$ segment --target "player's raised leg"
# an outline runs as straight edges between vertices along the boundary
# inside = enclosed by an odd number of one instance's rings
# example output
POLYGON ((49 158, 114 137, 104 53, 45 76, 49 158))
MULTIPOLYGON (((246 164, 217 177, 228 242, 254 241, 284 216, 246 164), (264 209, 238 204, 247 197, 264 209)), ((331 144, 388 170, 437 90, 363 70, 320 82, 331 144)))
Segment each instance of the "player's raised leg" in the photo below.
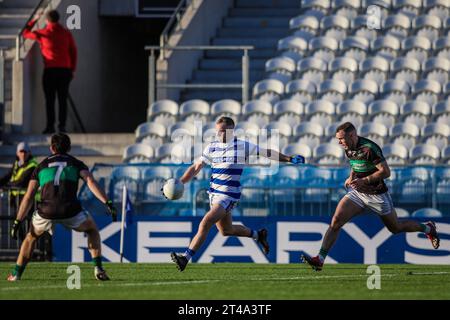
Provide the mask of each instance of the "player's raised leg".
POLYGON ((310 257, 306 255, 302 255, 302 260, 310 265, 314 270, 319 271, 322 269, 324 262, 325 258, 337 239, 337 238, 342 227, 355 216, 363 212, 363 207, 357 204, 347 196, 344 196, 338 204, 334 214, 330 225, 324 236, 320 250, 317 256, 313 257, 310 257))
POLYGON ((261 229, 258 231, 249 228, 243 225, 238 224, 234 224, 233 225, 231 211, 216 223, 216 225, 220 233, 224 236, 250 237, 260 244, 265 254, 269 254, 269 244, 267 240, 267 229, 261 229))
MULTIPOLYGON (((110 280, 107 274, 102 265, 101 246, 101 240, 99 232, 97 226, 91 216, 87 216, 86 220, 82 223, 76 228, 73 230, 80 232, 85 232, 87 235, 88 249, 91 255, 94 266, 94 274, 96 279, 102 281, 110 280)), ((81 214, 86 214, 85 212, 81 214)))
POLYGON ((413 220, 399 220, 395 211, 395 209, 392 209, 391 213, 384 215, 380 216, 383 222, 390 232, 394 234, 405 232, 424 232, 428 238, 431 242, 434 249, 438 249, 440 244, 440 240, 438 235, 436 227, 434 222, 430 221, 424 224, 418 222, 413 220))
POLYGON ((23 273, 28 263, 31 259, 35 246, 36 242, 39 238, 44 232, 40 230, 35 230, 31 224, 31 229, 26 236, 22 243, 19 254, 17 259, 16 264, 12 272, 8 275, 7 280, 10 281, 15 281, 20 280, 23 273))
POLYGON ((176 263, 179 270, 183 271, 191 258, 201 246, 204 242, 212 226, 215 224, 227 214, 225 209, 219 204, 215 204, 211 206, 210 211, 204 216, 199 225, 198 230, 196 234, 192 240, 188 248, 183 255, 179 255, 173 252, 172 251, 171 255, 172 260, 176 263))

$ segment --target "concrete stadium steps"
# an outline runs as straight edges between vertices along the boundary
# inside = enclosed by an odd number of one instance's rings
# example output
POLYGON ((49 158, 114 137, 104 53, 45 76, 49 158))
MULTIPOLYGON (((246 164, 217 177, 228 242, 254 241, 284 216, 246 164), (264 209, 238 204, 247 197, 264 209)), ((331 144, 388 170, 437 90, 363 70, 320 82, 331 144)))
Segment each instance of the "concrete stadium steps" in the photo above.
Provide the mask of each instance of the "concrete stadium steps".
POLYGON ((4 0, 0 2, 0 11, 4 8, 17 9, 25 9, 34 8, 39 4, 40 0, 4 0))
MULTIPOLYGON (((217 31, 216 35, 211 41, 211 45, 244 45, 255 46, 254 50, 249 50, 250 66, 250 91, 255 83, 265 77, 265 65, 266 61, 278 55, 277 46, 279 39, 290 35, 289 20, 300 13, 300 4, 298 0, 236 0, 223 19, 222 25, 217 31)), ((242 83, 242 51, 206 51, 204 55, 199 61, 197 69, 193 71, 191 79, 186 83, 242 83)), ((188 89, 181 92, 180 102, 192 99, 201 99, 211 102, 228 98, 242 101, 241 89, 188 89)))
MULTIPOLYGON (((70 153, 84 161, 88 166, 92 166, 95 162, 112 163, 121 163, 124 149, 127 145, 135 143, 135 135, 132 133, 105 133, 99 134, 93 133, 89 134, 69 133, 72 143, 72 149, 70 153)), ((16 147, 17 143, 21 141, 25 141, 29 143, 33 154, 41 160, 50 154, 49 148, 50 140, 50 135, 33 135, 5 134, 4 137, 3 145, 0 145, 0 174, 10 166, 15 157, 16 147)))

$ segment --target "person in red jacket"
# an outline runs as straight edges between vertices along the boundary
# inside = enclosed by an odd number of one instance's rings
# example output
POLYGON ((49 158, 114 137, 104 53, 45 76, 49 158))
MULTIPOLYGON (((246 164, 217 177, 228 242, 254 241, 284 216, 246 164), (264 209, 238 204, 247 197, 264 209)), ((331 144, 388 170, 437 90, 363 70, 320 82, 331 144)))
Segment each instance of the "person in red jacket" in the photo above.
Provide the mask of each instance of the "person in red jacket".
POLYGON ((42 29, 33 31, 32 29, 40 17, 33 19, 27 26, 23 34, 24 38, 36 40, 40 46, 44 62, 43 86, 46 100, 47 120, 47 124, 43 134, 49 134, 55 132, 55 100, 57 94, 59 103, 59 115, 58 132, 65 132, 66 119, 67 113, 67 104, 69 85, 74 76, 77 62, 77 48, 72 34, 58 22, 60 17, 56 10, 51 10, 46 15, 46 27, 42 29))

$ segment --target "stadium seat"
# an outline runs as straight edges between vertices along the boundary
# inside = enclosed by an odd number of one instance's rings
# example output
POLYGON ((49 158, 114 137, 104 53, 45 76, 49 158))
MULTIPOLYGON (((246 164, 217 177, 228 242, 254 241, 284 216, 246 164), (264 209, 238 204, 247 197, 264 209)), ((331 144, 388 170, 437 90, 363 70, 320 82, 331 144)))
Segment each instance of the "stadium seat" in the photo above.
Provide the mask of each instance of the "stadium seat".
MULTIPOLYGON (((448 35, 447 35, 436 40, 434 44, 435 56, 439 58, 444 58, 450 60, 450 36, 448 35)), ((446 21, 450 21, 450 16, 449 18, 448 17, 446 21)))
POLYGON ((116 203, 122 203, 123 186, 126 186, 129 195, 132 202, 136 202, 138 200, 139 188, 138 188, 141 175, 140 170, 136 167, 124 167, 118 166, 113 169, 110 176, 109 197, 111 199, 116 203))
POLYGON ((304 107, 302 103, 298 101, 291 99, 287 99, 289 100, 284 100, 280 101, 274 105, 273 110, 273 114, 276 120, 282 122, 289 124, 290 127, 293 128, 301 122, 302 116, 304 112, 304 107))
POLYGON ((335 58, 335 54, 339 49, 339 43, 335 38, 328 37, 322 36, 324 37, 317 37, 310 39, 308 48, 310 53, 311 53, 312 57, 323 60, 326 63, 330 62, 331 60, 335 58))
POLYGON ((173 124, 177 121, 178 109, 178 104, 171 100, 158 100, 149 107, 148 112, 147 121, 149 122, 153 121, 154 122, 159 123, 166 127, 173 124))
POLYGON ((308 182, 308 188, 304 191, 303 200, 304 202, 319 203, 326 203, 329 199, 331 193, 330 189, 326 188, 327 182, 333 179, 333 174, 332 170, 325 168, 314 168, 308 167, 303 173, 301 179, 308 182))
POLYGON ((319 85, 317 98, 323 100, 328 101, 336 105, 343 101, 345 95, 347 90, 345 82, 338 80, 329 80, 324 81, 319 85))
POLYGON ((437 164, 440 158, 440 151, 437 146, 431 145, 425 145, 421 144, 414 147, 410 152, 410 158, 411 162, 417 165, 433 165, 437 164))
POLYGON ((405 57, 409 58, 413 58, 417 60, 422 64, 428 57, 428 53, 431 48, 431 41, 424 37, 417 36, 413 36, 407 38, 402 41, 402 50, 404 51, 405 57))
POLYGON ((450 203, 450 167, 446 166, 441 168, 436 168, 435 174, 436 182, 436 201, 440 204, 447 205, 447 207, 450 203))
POLYGON ((236 126, 234 130, 234 134, 240 139, 253 143, 257 144, 258 142, 258 138, 260 135, 260 128, 257 123, 245 121, 241 121, 236 124, 236 126))
POLYGON ((290 19, 289 24, 290 29, 296 31, 300 30, 303 31, 307 32, 312 35, 317 35, 317 32, 319 28, 319 19, 317 19, 317 17, 310 15, 300 15, 298 16, 290 19))
POLYGON ((413 123, 399 123, 391 128, 390 135, 390 142, 393 144, 399 144, 405 146, 407 150, 411 150, 416 144, 419 138, 420 134, 420 128, 413 123))
POLYGON ((376 123, 380 123, 384 124, 388 128, 393 127, 399 114, 399 108, 396 103, 389 100, 378 100, 371 103, 368 107, 368 114, 370 120, 376 123))
POLYGON ((389 165, 406 165, 408 160, 408 149, 404 146, 405 145, 393 143, 395 144, 390 144, 383 146, 382 150, 384 156, 386 160, 389 165))
POLYGON ((442 154, 441 159, 442 157, 442 162, 447 165, 450 165, 450 146, 447 146, 446 148, 442 150, 442 154))
POLYGON ((363 79, 375 81, 379 87, 385 82, 388 73, 390 68, 389 61, 379 56, 369 57, 361 62, 359 67, 360 75, 363 79))
POLYGON ((376 30, 372 28, 369 28, 369 21, 370 21, 367 15, 360 15, 351 20, 351 28, 353 31, 355 36, 361 37, 366 39, 371 43, 376 39, 378 35, 376 30))
POLYGON ((450 16, 450 10, 448 2, 448 0, 424 0, 423 3, 423 7, 424 5, 427 14, 433 16, 437 16, 442 21, 443 21, 448 17, 450 16))
POLYGON ((135 132, 136 138, 136 142, 144 143, 149 145, 154 149, 156 149, 163 144, 163 140, 166 136, 166 127, 159 123, 149 122, 141 124, 137 127, 135 132))
POLYGON ((448 138, 450 135, 450 126, 440 123, 430 123, 422 129, 422 139, 423 137, 422 143, 426 145, 433 145, 438 146, 439 150, 443 150, 448 144, 448 138))
POLYGON ((388 128, 384 125, 380 123, 375 123, 367 122, 369 123, 364 123, 362 126, 357 128, 357 130, 359 135, 367 138, 374 141, 376 143, 382 148, 386 139, 388 135, 388 128))
POLYGON ((284 85, 281 81, 274 79, 265 79, 257 82, 253 88, 253 99, 265 100, 271 103, 275 103, 279 101, 281 96, 284 94, 284 85))
POLYGON ((395 79, 404 81, 408 83, 411 88, 414 85, 418 79, 418 74, 419 76, 421 70, 421 66, 418 60, 411 58, 406 58, 400 57, 402 58, 397 58, 391 61, 391 76, 395 76, 395 79))
POLYGON ((246 121, 252 122, 256 124, 261 128, 265 126, 265 125, 269 123, 272 112, 272 105, 268 101, 254 100, 248 102, 242 106, 242 115, 246 121))
POLYGON ((345 57, 338 57, 330 62, 328 66, 328 70, 331 75, 333 80, 343 81, 345 85, 346 84, 353 82, 355 78, 355 74, 357 73, 358 69, 358 65, 357 61, 351 58, 345 57))
POLYGON ((359 79, 354 82, 350 85, 349 91, 350 97, 354 100, 360 101, 366 104, 370 104, 374 100, 378 93, 378 86, 375 81, 359 79))
POLYGON ((411 214, 412 217, 419 218, 440 218, 443 216, 441 212, 439 210, 432 208, 423 208, 415 211, 411 214))
POLYGON ((190 153, 192 145, 191 144, 175 143, 166 143, 157 149, 156 154, 156 161, 162 163, 177 163, 175 164, 184 163, 190 163, 192 159, 191 160, 191 155, 186 153, 190 153))
POLYGON ((331 16, 326 16, 321 19, 320 26, 321 30, 323 30, 322 34, 323 36, 333 38, 339 41, 345 39, 347 35, 347 31, 350 26, 350 22, 346 17, 338 15, 329 15, 331 16))
POLYGON ((347 100, 337 105, 336 109, 336 113, 339 122, 343 123, 348 121, 352 123, 358 127, 364 123, 364 120, 367 114, 367 106, 363 102, 350 100, 347 100))
POLYGON ((314 161, 318 164, 323 165, 337 165, 341 164, 344 156, 344 152, 342 148, 335 144, 330 143, 326 143, 320 145, 314 149, 313 153, 314 157, 314 161))
POLYGON ((327 70, 327 63, 321 59, 313 57, 309 57, 300 60, 297 65, 297 77, 310 82, 314 83, 317 88, 324 79, 325 73, 327 70))
POLYGON ((313 16, 317 17, 319 19, 328 14, 329 13, 330 5, 331 0, 302 0, 301 3, 301 8, 308 9, 305 13, 306 15, 313 16))
POLYGON ((306 145, 309 146, 310 149, 313 150, 318 146, 320 145, 321 141, 321 139, 316 136, 310 135, 302 135, 304 136, 300 136, 295 142, 298 144, 306 145))
POLYGON ((433 121, 436 121, 437 117, 444 114, 450 114, 450 99, 446 99, 448 100, 441 101, 433 105, 432 109, 433 121))
POLYGON ((405 103, 409 95, 410 91, 410 86, 404 81, 400 80, 390 79, 383 83, 381 87, 380 92, 381 97, 385 100, 389 100, 395 103, 399 106, 405 103))
POLYGON ((336 15, 345 17, 350 21, 356 18, 358 14, 358 12, 361 7, 361 5, 360 0, 337 0, 331 2, 331 6, 333 11, 336 15))
POLYGON ((401 47, 401 43, 398 39, 392 36, 388 35, 379 37, 372 41, 371 48, 374 53, 378 56, 390 61, 397 57, 398 52, 399 52, 401 47))
POLYGON ((138 143, 136 144, 130 145, 125 148, 123 154, 123 162, 130 163, 151 163, 154 157, 154 150, 150 145, 142 143, 138 143))
POLYGON ((174 176, 170 168, 166 167, 149 167, 144 170, 142 177, 142 182, 144 186, 143 201, 146 202, 165 202, 167 201, 163 195, 161 189, 165 181, 170 178, 175 177, 174 176))
POLYGON ((311 161, 313 154, 312 150, 308 145, 300 143, 296 143, 294 144, 290 144, 282 148, 282 153, 288 155, 294 155, 299 154, 305 157, 307 164, 311 161))
POLYGON ((223 99, 225 100, 221 100, 214 102, 211 106, 211 114, 214 118, 214 121, 221 117, 222 116, 227 116, 232 118, 236 122, 238 117, 241 113, 241 107, 240 103, 234 100, 228 99, 223 99))
POLYGON ((422 76, 429 80, 433 80, 438 82, 442 87, 448 82, 449 78, 450 67, 450 63, 449 59, 432 57, 426 60, 423 65, 423 71, 422 76))
POLYGON ((421 101, 425 102, 429 105, 433 105, 436 103, 441 92, 441 86, 438 81, 432 80, 428 80, 424 79, 424 80, 417 81, 413 87, 413 96, 416 101, 421 101))
POLYGON ((193 99, 195 100, 190 100, 186 101, 180 105, 179 114, 180 112, 180 118, 184 121, 192 123, 196 121, 207 122, 210 111, 210 105, 205 101, 197 99, 193 99))
POLYGON ((308 43, 309 39, 315 35, 307 34, 302 36, 298 35, 291 36, 278 40, 278 50, 281 51, 281 56, 289 58, 296 62, 297 62, 304 57, 306 52, 308 48, 308 43))
POLYGON ((273 58, 267 61, 265 65, 265 71, 269 74, 268 79, 274 79, 279 80, 285 84, 291 80, 293 74, 296 70, 296 62, 291 58, 285 56, 273 58))
POLYGON ((216 128, 216 124, 215 122, 212 122, 205 124, 202 129, 203 134, 203 142, 207 143, 210 142, 214 141, 216 137, 216 131, 215 126, 216 128))
POLYGON ((168 127, 168 136, 172 142, 183 142, 192 144, 193 140, 200 134, 201 127, 201 123, 195 124, 188 122, 178 122, 168 127), (197 126, 200 125, 200 127, 197 126))
POLYGON ((311 123, 319 124, 323 129, 332 123, 333 123, 333 118, 335 114, 335 106, 331 102, 324 100, 317 100, 307 104, 305 108, 305 114, 311 123))
POLYGON ((408 211, 402 208, 401 208, 395 207, 397 208, 394 208, 396 212, 397 217, 400 218, 408 218, 410 215, 408 211))
POLYGON ((271 148, 274 149, 274 143, 275 145, 275 150, 280 150, 287 145, 292 134, 292 129, 288 124, 281 122, 271 122, 265 126, 264 129, 266 129, 269 136, 273 139, 271 142, 271 148), (274 140, 274 134, 276 131, 278 136, 279 141, 278 142, 275 138, 274 140))
POLYGON ((341 51, 345 57, 353 58, 355 60, 359 63, 365 59, 370 46, 369 42, 366 38, 357 36, 350 36, 340 41, 340 47, 341 51))
POLYGON ((430 15, 423 15, 416 17, 413 21, 412 27, 416 30, 414 31, 416 35, 420 37, 424 37, 428 39, 432 42, 436 40, 439 36, 439 32, 442 25, 441 19, 439 17, 430 15))
POLYGON ((408 170, 404 170, 401 177, 399 177, 399 202, 406 204, 421 204, 426 203, 429 194, 427 193, 429 180, 429 171, 425 168, 414 168, 408 170))
POLYGON ((286 86, 286 93, 290 99, 295 100, 303 104, 303 105, 308 103, 312 101, 316 91, 316 87, 314 83, 307 80, 299 80, 294 80, 289 82, 286 86))
POLYGON ((308 136, 322 138, 324 135, 324 129, 320 124, 308 122, 303 122, 298 125, 298 126, 294 127, 293 135, 296 137, 308 136))
POLYGON ((406 15, 411 18, 413 18, 418 15, 419 15, 422 5, 422 0, 393 0, 392 5, 392 6, 397 13, 402 13, 406 15))
POLYGON ((427 123, 428 119, 431 114, 431 108, 429 104, 425 102, 421 101, 409 101, 400 107, 400 111, 402 119, 405 123, 414 123, 420 128, 424 127, 427 123))
POLYGON ((402 40, 408 37, 411 26, 411 22, 409 17, 402 13, 397 14, 389 15, 383 23, 383 27, 386 31, 386 35, 392 36, 398 38, 396 39, 402 40))

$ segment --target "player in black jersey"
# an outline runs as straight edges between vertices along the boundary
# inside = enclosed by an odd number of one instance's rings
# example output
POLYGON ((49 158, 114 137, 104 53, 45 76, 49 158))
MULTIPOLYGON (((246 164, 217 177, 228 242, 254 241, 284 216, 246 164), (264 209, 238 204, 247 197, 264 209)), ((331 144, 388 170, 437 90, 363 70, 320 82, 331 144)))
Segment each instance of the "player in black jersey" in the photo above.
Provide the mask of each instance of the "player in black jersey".
POLYGON ((16 239, 20 224, 33 204, 35 194, 40 187, 41 193, 41 198, 34 213, 30 230, 22 244, 15 268, 8 277, 7 281, 16 281, 20 279, 25 268, 31 257, 37 239, 46 231, 52 234, 55 225, 59 223, 70 229, 87 234, 88 242, 88 247, 94 263, 94 274, 97 280, 110 280, 102 266, 101 247, 101 239, 96 224, 88 212, 83 209, 77 197, 78 183, 80 178, 84 180, 89 188, 100 201, 105 204, 114 221, 117 219, 116 209, 96 181, 83 162, 68 154, 71 147, 71 142, 69 136, 61 132, 52 136, 50 148, 52 155, 43 160, 33 172, 27 191, 21 204, 15 221, 11 230, 11 236, 16 239))

